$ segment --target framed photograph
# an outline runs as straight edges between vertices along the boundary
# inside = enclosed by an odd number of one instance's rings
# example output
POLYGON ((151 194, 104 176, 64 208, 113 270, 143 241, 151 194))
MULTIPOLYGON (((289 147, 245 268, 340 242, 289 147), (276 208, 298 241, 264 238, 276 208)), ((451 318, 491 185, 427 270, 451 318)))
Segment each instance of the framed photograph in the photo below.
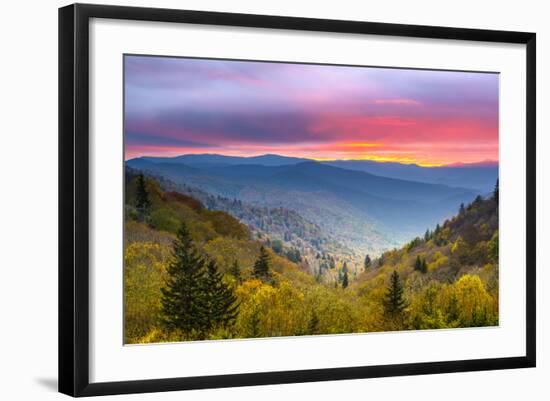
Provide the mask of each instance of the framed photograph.
POLYGON ((531 33, 256 15, 77 4, 59 9, 59 391, 74 396, 84 396, 534 367, 535 359, 535 33, 531 33))

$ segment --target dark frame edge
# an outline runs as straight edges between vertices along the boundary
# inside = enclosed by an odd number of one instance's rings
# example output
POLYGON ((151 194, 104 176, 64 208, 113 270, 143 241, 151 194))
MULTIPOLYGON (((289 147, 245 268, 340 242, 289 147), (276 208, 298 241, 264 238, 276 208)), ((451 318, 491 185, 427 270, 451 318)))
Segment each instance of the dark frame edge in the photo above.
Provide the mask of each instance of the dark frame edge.
POLYGON ((526 315, 526 356, 530 367, 536 367, 536 244, 536 34, 532 33, 526 42, 526 151, 527 155, 526 178, 527 195, 526 200, 526 315))
POLYGON ((438 39, 468 40, 475 41, 517 43, 526 44, 534 33, 526 32, 452 27, 425 25, 419 25, 351 20, 338 20, 278 15, 248 14, 211 11, 203 11, 176 9, 104 5, 96 4, 75 3, 76 7, 88 15, 98 18, 145 21, 155 21, 211 25, 308 31, 321 32, 332 32, 352 34, 363 34, 438 39))
POLYGON ((73 396, 82 396, 89 383, 89 338, 88 241, 88 208, 89 204, 88 197, 88 148, 88 17, 84 14, 85 7, 74 4, 58 9, 59 47, 58 51, 59 63, 59 129, 58 133, 59 147, 59 220, 58 309, 59 313, 58 322, 59 339, 58 350, 58 392, 73 396))
POLYGON ((73 196, 74 192, 74 134, 73 130, 74 122, 73 104, 74 98, 74 4, 58 9, 58 60, 59 64, 58 77, 58 161, 59 165, 58 178, 59 216, 58 265, 58 390, 65 394, 76 396, 74 377, 75 367, 75 354, 74 350, 75 338, 73 329, 75 309, 74 297, 70 294, 74 293, 74 208, 73 196))
POLYGON ((175 391, 208 389, 230 387, 236 387, 320 382, 329 380, 333 381, 388 377, 467 372, 524 368, 531 366, 527 357, 511 357, 509 358, 481 359, 477 360, 435 362, 361 367, 338 368, 256 373, 161 379, 114 382, 93 383, 86 387, 78 396, 92 396, 175 391))
POLYGON ((346 21, 194 11, 80 4, 74 4, 59 9, 59 266, 58 288, 59 304, 59 341, 58 358, 59 392, 75 397, 247 386, 371 378, 536 367, 536 186, 536 35, 531 33, 346 21), (526 355, 517 357, 357 367, 257 373, 112 382, 89 383, 88 260, 88 208, 89 182, 82 177, 89 177, 88 130, 88 27, 90 17, 181 22, 201 24, 351 33, 365 33, 379 35, 518 43, 526 45, 527 80, 526 84, 527 200, 526 355))

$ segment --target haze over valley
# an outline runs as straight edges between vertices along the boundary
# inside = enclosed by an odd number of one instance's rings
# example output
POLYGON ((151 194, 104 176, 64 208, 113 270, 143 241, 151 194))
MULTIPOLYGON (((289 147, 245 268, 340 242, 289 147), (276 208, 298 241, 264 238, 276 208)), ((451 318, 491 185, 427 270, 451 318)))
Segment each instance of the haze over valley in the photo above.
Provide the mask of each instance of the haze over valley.
POLYGON ((285 231, 273 223, 273 212, 292 214, 292 219, 315 228, 315 236, 301 239, 310 245, 316 244, 317 251, 326 252, 337 251, 359 261, 360 256, 368 253, 376 255, 385 250, 400 246, 456 213, 461 203, 469 203, 478 195, 485 195, 491 192, 498 175, 498 165, 491 163, 479 166, 423 167, 407 164, 340 160, 324 162, 272 154, 249 157, 226 156, 218 154, 190 154, 173 157, 141 157, 128 160, 125 165, 163 179, 166 184, 180 191, 193 194, 213 209, 225 210, 239 219, 253 231, 268 235, 271 239, 291 243, 291 236, 308 236, 301 230, 285 231), (263 210, 268 216, 254 216, 254 208, 263 210), (451 182, 462 186, 445 185, 440 182, 451 182))

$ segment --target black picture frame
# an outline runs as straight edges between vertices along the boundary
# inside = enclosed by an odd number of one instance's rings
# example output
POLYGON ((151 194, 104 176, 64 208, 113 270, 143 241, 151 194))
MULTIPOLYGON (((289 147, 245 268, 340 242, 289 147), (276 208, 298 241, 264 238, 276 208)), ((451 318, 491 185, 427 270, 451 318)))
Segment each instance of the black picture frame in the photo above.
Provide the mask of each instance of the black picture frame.
POLYGON ((87 396, 196 389, 366 378, 535 367, 536 361, 536 262, 535 258, 536 222, 535 186, 536 106, 536 33, 439 27, 290 17, 98 5, 74 4, 59 9, 59 391, 72 396, 87 396), (526 48, 526 115, 527 186, 526 245, 526 355, 516 357, 386 365, 222 375, 95 383, 89 382, 89 179, 89 118, 88 114, 89 106, 89 23, 91 18, 169 22, 180 23, 345 33, 524 44, 526 48))

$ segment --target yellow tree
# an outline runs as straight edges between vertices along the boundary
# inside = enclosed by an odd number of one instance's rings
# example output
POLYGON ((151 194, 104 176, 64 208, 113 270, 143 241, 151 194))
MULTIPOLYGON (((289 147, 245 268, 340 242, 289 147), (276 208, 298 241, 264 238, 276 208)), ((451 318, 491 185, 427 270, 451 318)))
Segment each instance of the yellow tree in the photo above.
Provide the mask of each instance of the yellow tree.
POLYGON ((454 290, 456 298, 459 319, 462 327, 469 327, 495 325, 497 319, 494 308, 494 304, 492 298, 485 288, 485 287, 479 276, 476 275, 466 274, 459 279, 454 285, 454 290))

